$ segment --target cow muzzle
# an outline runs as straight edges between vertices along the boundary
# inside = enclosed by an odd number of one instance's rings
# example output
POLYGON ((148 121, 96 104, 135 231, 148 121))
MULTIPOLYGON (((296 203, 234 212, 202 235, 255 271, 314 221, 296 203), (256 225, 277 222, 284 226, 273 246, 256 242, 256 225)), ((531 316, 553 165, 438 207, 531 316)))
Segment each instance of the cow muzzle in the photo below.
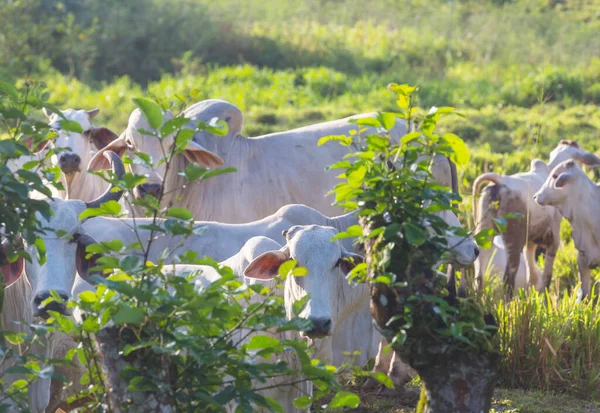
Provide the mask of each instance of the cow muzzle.
POLYGON ((322 338, 331 335, 332 327, 333 324, 331 318, 321 317, 308 317, 312 324, 312 328, 305 331, 303 335, 309 338, 313 339, 318 338, 322 338))
POLYGON ((63 315, 68 315, 68 312, 66 308, 66 302, 69 297, 63 293, 59 293, 60 298, 65 302, 63 303, 53 301, 42 307, 42 303, 46 300, 51 297, 50 292, 44 292, 36 295, 33 301, 33 315, 36 317, 40 317, 46 319, 50 317, 49 311, 55 311, 63 315))
POLYGON ((146 183, 135 186, 134 193, 135 197, 139 199, 143 199, 145 195, 150 195, 156 198, 160 198, 162 191, 162 185, 153 183, 146 183))
POLYGON ((64 174, 72 174, 80 171, 81 161, 80 156, 72 152, 64 152, 59 155, 58 161, 58 165, 64 174))

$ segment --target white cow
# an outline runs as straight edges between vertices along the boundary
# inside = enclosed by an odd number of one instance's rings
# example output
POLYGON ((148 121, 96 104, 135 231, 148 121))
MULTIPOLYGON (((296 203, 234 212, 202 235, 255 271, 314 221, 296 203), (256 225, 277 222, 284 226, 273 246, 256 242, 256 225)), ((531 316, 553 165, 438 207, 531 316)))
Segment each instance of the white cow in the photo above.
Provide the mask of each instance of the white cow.
MULTIPOLYGON (((561 163, 554 168, 542 186, 533 198, 539 205, 556 207, 565 218, 571 223, 573 239, 578 253, 577 257, 581 287, 581 297, 585 297, 591 293, 591 278, 590 269, 600 265, 600 225, 598 221, 600 196, 600 188, 596 183, 592 182, 582 169, 572 159, 561 163)), ((600 159, 598 159, 594 166, 600 166, 600 159)))
MULTIPOLYGON (((525 259, 527 266, 528 282, 540 291, 550 286, 554 260, 560 241, 560 225, 561 217, 558 210, 549 206, 541 206, 533 201, 533 194, 540 189, 554 167, 564 160, 575 159, 584 163, 595 163, 600 159, 593 154, 582 150, 576 142, 564 140, 551 152, 549 164, 537 159, 532 161, 530 171, 509 176, 504 176, 493 173, 487 173, 478 177, 473 184, 473 214, 477 232, 494 226, 492 218, 501 217, 509 213, 519 213, 523 215, 522 219, 511 218, 507 219, 506 231, 502 235, 507 254, 507 263, 504 274, 504 281, 512 295, 515 285, 515 277, 518 270, 521 251, 525 252, 525 259), (544 269, 542 278, 537 277, 535 258, 535 250, 538 245, 546 247, 544 269), (489 181, 493 184, 487 186, 479 202, 479 216, 476 197, 482 184, 489 181), (492 207, 497 201, 498 207, 492 207)), ((477 275, 480 287, 484 284, 481 271, 477 275)), ((483 250, 481 256, 488 256, 484 260, 489 260, 490 252, 483 250)))
MULTIPOLYGON (((11 265, 2 267, 6 285, 11 287, 6 289, 5 310, 2 314, 3 320, 3 328, 11 329, 13 321, 18 321, 22 318, 30 322, 35 317, 47 317, 49 309, 63 313, 67 312, 63 303, 52 302, 42 308, 42 302, 50 297, 50 291, 54 290, 65 300, 70 298, 72 286, 77 272, 87 278, 87 269, 93 266, 85 257, 85 249, 92 241, 82 230, 81 224, 78 219, 79 214, 89 207, 97 207, 107 200, 119 200, 121 193, 110 192, 111 186, 102 196, 93 201, 86 203, 76 200, 47 199, 53 213, 48 221, 40 213, 36 215, 40 227, 46 230, 41 236, 46 248, 46 261, 42 264, 37 257, 34 245, 24 245, 25 249, 33 259, 25 262, 22 257, 11 265), (63 232, 59 238, 55 232, 63 232), (23 269, 27 279, 21 276, 23 269)), ((37 380, 30 394, 30 407, 37 412, 43 412, 50 400, 50 380, 37 380)), ((124 175, 124 166, 115 153, 107 152, 115 164, 113 171, 119 176, 124 175)), ((57 336, 52 336, 43 350, 33 349, 47 357, 53 356, 53 349, 57 336)))
MULTIPOLYGON (((262 237, 255 237, 248 241, 239 253, 221 264, 231 264, 235 273, 239 276, 243 273, 246 284, 257 281, 270 283, 277 275, 280 265, 290 259, 296 260, 299 266, 307 268, 308 275, 301 277, 287 276, 283 290, 277 293, 284 296, 287 318, 293 318, 293 304, 309 294, 309 298, 304 309, 298 316, 312 321, 312 329, 300 333, 300 337, 306 337, 316 341, 317 357, 327 362, 331 362, 332 341, 331 337, 341 325, 342 320, 353 317, 357 312, 368 312, 369 293, 366 284, 352 285, 345 278, 354 265, 364 260, 361 256, 348 252, 339 241, 330 241, 337 233, 336 228, 312 225, 291 227, 285 234, 286 242, 283 248, 273 240, 262 237)), ((285 386, 287 378, 281 378, 269 385, 279 384, 281 387, 269 390, 264 396, 272 397, 279 401, 285 412, 297 412, 302 411, 293 406, 293 399, 305 394, 312 395, 312 383, 306 382, 301 385, 285 386)), ((201 288, 219 278, 214 268, 205 266, 182 266, 176 266, 176 272, 181 275, 192 270, 205 272, 196 278, 196 287, 201 288)), ((379 334, 371 327, 370 331, 354 331, 363 341, 367 334, 379 339, 379 334)), ((295 338, 295 332, 273 333, 279 340, 295 338)), ((297 359, 287 360, 297 364, 297 359)))
POLYGON ((53 145, 59 152, 51 157, 54 165, 59 166, 62 172, 60 179, 65 189, 61 197, 65 199, 77 199, 87 201, 98 198, 108 187, 108 183, 99 176, 88 173, 86 169, 93 155, 96 151, 105 147, 118 137, 107 128, 95 128, 91 123, 91 119, 99 113, 99 109, 94 109, 90 111, 70 109, 61 111, 63 117, 44 108, 43 112, 48 117, 49 125, 58 135, 53 145), (81 126, 83 133, 72 132, 65 130, 61 124, 64 119, 75 122, 81 126))
MULTIPOLYGON (((139 109, 134 110, 129 119, 128 127, 120 137, 105 148, 121 155, 127 152, 134 159, 136 151, 151 155, 154 167, 150 169, 141 162, 133 163, 132 168, 136 174, 148 176, 147 182, 136 188, 135 195, 139 197, 148 194, 157 195, 163 182, 162 206, 173 204, 190 209, 195 219, 234 223, 248 222, 262 218, 287 204, 306 204, 327 215, 340 214, 340 208, 332 206, 333 197, 324 195, 339 182, 336 171, 325 171, 326 167, 341 160, 345 154, 358 149, 358 137, 350 147, 345 147, 336 142, 330 142, 318 147, 319 138, 330 135, 348 135, 351 130, 358 130, 358 126, 348 122, 351 118, 374 117, 375 113, 362 114, 346 118, 253 138, 242 137, 243 115, 236 106, 221 100, 207 100, 195 104, 186 109, 183 115, 194 122, 200 121, 207 122, 214 118, 225 121, 229 128, 226 136, 219 137, 204 131, 197 132, 193 140, 181 154, 175 156, 167 173, 165 164, 159 164, 159 160, 168 152, 174 141, 173 135, 160 140, 155 137, 141 134, 138 129, 153 130, 139 109), (235 167, 237 172, 214 177, 191 187, 181 172, 191 161, 208 168, 218 166, 235 167)), ((439 156, 434 159, 432 170, 438 182, 450 187, 455 180, 455 171, 446 158, 439 156)), ((108 165, 99 151, 88 166, 90 170, 106 169, 108 165)), ((396 142, 406 133, 404 122, 398 119, 390 134, 396 142)), ((375 132, 375 128, 369 127, 363 135, 375 132)), ((165 120, 171 117, 170 113, 165 113, 165 120)))
MULTIPOLYGON (((282 243, 285 242, 282 231, 295 225, 308 225, 315 224, 334 227, 340 232, 359 222, 354 212, 337 217, 329 218, 304 205, 290 205, 282 208, 276 213, 261 220, 245 224, 227 224, 212 222, 196 222, 196 227, 203 229, 200 234, 183 239, 179 236, 175 237, 156 237, 152 243, 148 258, 156 261, 165 249, 171 249, 166 262, 171 262, 178 254, 188 250, 196 251, 200 256, 209 256, 217 260, 227 259, 239 251, 247 240, 255 236, 266 236, 282 243)), ((100 217, 90 219, 82 224, 76 218, 85 207, 81 201, 63 201, 57 200, 52 203, 53 208, 70 208, 75 211, 69 215, 69 225, 64 224, 63 230, 67 233, 77 233, 79 238, 87 243, 119 239, 127 246, 139 240, 146 246, 151 235, 149 230, 142 227, 153 221, 149 219, 116 219, 100 217), (132 228, 137 228, 137 233, 132 228)), ((340 365, 344 360, 343 350, 359 350, 363 353, 354 361, 363 365, 368 358, 374 356, 377 350, 372 340, 357 340, 349 331, 369 331, 371 324, 367 300, 365 304, 365 312, 348 321, 350 326, 335 334, 332 339, 333 345, 333 363, 340 365), (349 341, 348 334, 353 338, 349 341)), ((448 240, 454 262, 474 262, 477 249, 472 239, 464 239, 448 233, 448 240)), ((61 278, 52 281, 59 292, 69 295, 75 276, 75 265, 62 265, 61 278)), ((50 245, 63 253, 67 251, 69 240, 62 237, 50 245)), ((349 250, 353 247, 351 240, 344 240, 345 248, 349 250)), ((450 212, 450 216, 458 223, 457 218, 450 212)), ((76 258, 68 258, 74 262, 76 258)), ((160 219, 157 224, 162 225, 160 219)), ((68 253, 75 255, 75 251, 68 253)))
MULTIPOLYGON (((493 238, 493 245, 490 251, 489 257, 487 253, 483 259, 481 256, 475 261, 475 272, 477 275, 480 271, 484 274, 488 274, 489 277, 498 277, 502 280, 508 259, 505 247, 501 236, 498 235, 493 238), (486 262, 484 258, 488 258, 486 262)), ((519 268, 516 275, 515 282, 515 289, 527 288, 527 279, 525 257, 521 252, 519 268)), ((537 279, 542 276, 536 265, 537 279)))
MULTIPOLYGON (((259 282, 271 288, 276 284, 270 281, 257 281, 243 276, 244 271, 250 262, 268 251, 276 251, 281 249, 281 245, 270 238, 260 236, 249 239, 238 253, 226 260, 221 262, 221 266, 230 267, 235 275, 247 284, 252 284, 259 282)), ((286 412, 301 412, 293 404, 293 400, 301 396, 312 394, 312 383, 307 382, 286 386, 286 378, 279 377, 268 381, 268 386, 277 385, 280 386, 260 392, 263 396, 272 398, 278 401, 286 412)), ((198 265, 174 264, 163 267, 163 273, 184 276, 196 275, 194 281, 197 289, 201 290, 222 277, 214 267, 206 265, 198 265)), ((293 368, 298 362, 294 353, 287 352, 281 356, 285 357, 289 367, 293 368)), ((253 335, 246 335, 247 331, 240 331, 237 336, 232 338, 235 342, 246 343, 253 335), (243 341, 239 341, 244 337, 246 337, 243 341)), ((293 332, 285 332, 271 334, 279 340, 295 338, 293 332)), ((263 296, 253 295, 248 303, 263 301, 263 296)), ((233 412, 236 404, 232 403, 226 409, 233 412)))
MULTIPOLYGON (((1 316, 1 327, 3 331, 31 334, 28 325, 32 324, 34 320, 31 304, 32 291, 28 282, 21 275, 23 271, 23 261, 20 260, 13 264, 5 264, 0 269, 4 277, 5 290, 1 316)), ((28 387, 28 407, 35 413, 44 412, 50 398, 50 379, 38 379, 28 387)), ((43 346, 38 343, 33 345, 29 354, 36 354, 48 358, 52 358, 52 336, 50 336, 43 346)), ((3 362, 0 374, 6 379, 5 385, 23 378, 15 374, 5 375, 4 370, 12 364, 3 362)), ((17 412, 22 411, 8 399, 1 402, 11 405, 9 412, 17 412)))

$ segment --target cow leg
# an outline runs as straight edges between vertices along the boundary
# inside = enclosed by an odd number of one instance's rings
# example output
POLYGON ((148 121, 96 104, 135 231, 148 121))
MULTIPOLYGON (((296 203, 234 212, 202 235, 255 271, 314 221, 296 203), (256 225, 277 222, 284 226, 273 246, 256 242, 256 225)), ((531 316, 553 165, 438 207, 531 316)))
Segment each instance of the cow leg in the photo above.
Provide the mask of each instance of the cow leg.
POLYGON ((388 375, 392 380, 392 381, 397 388, 406 384, 411 381, 411 372, 412 370, 408 364, 404 363, 394 350, 393 352, 392 361, 388 375))
POLYGON ((456 296, 456 273, 452 265, 448 265, 447 274, 447 288, 450 296, 456 296))
POLYGON ((544 258, 543 281, 543 288, 549 289, 552 280, 553 272, 553 267, 555 259, 559 246, 559 242, 554 242, 547 247, 545 253, 544 258))
MULTIPOLYGON (((392 362, 394 351, 390 348, 386 353, 385 348, 388 344, 387 340, 382 339, 379 344, 378 352, 375 359, 375 364, 372 373, 379 372, 386 374, 392 369, 392 362)), ((378 386, 379 382, 373 378, 369 377, 362 386, 368 388, 372 388, 378 386)))
POLYGON ((591 277, 590 270, 588 267, 586 258, 584 254, 578 251, 578 257, 579 277, 581 285, 578 299, 581 300, 588 296, 591 291, 591 277))
POLYGON ((480 252, 478 257, 474 264, 475 268, 475 272, 476 290, 482 290, 484 286, 485 276, 487 270, 493 253, 493 248, 486 249, 480 248, 480 252))
POLYGON ((388 375, 394 385, 393 390, 386 387, 381 389, 378 393, 379 396, 394 396, 405 390, 403 386, 411 380, 411 374, 412 370, 409 365, 403 362, 396 352, 392 351, 393 354, 390 368, 388 375))
POLYGON ((514 293, 516 276, 520 263, 520 255, 525 245, 525 231, 517 228, 509 228, 503 236, 507 257, 507 261, 504 275, 505 291, 507 299, 511 299, 514 293))
POLYGON ((527 268, 527 274, 528 286, 534 286, 537 291, 542 291, 544 287, 543 284, 543 280, 539 278, 537 269, 535 256, 536 254, 537 244, 533 242, 528 242, 525 251, 525 260, 527 268))

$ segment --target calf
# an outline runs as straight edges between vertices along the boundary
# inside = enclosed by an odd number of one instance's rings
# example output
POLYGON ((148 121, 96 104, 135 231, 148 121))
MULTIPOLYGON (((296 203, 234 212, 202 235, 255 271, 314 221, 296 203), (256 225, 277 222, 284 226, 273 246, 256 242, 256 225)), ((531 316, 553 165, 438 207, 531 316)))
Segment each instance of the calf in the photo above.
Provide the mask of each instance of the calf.
MULTIPOLYGON (((519 268, 521 251, 525 252, 525 259, 527 266, 528 282, 540 291, 550 286, 554 259, 560 243, 559 235, 561 216, 555 208, 538 204, 533 201, 533 194, 540 189, 553 168, 564 160, 573 159, 590 165, 600 161, 594 154, 583 151, 576 142, 563 140, 551 153, 549 164, 537 159, 532 161, 530 171, 509 176, 504 176, 493 173, 487 173, 478 177, 473 184, 473 214, 477 232, 494 226, 493 218, 501 217, 505 215, 518 213, 522 215, 522 219, 513 217, 506 219, 506 230, 502 235, 507 255, 507 261, 504 273, 504 281, 507 288, 507 294, 511 297, 515 284, 515 278, 519 268), (538 279, 535 261, 535 250, 537 246, 545 247, 545 263, 542 278, 538 279), (480 187, 485 182, 492 182, 486 188, 479 202, 479 209, 476 200, 480 187)), ((483 285, 482 265, 477 276, 479 288, 483 285)), ((482 251, 482 259, 489 261, 490 251, 482 251)), ((461 279, 461 291, 466 288, 461 279)))
MULTIPOLYGON (((561 163, 554 168, 542 186, 535 194, 533 198, 538 205, 545 206, 553 206, 571 223, 573 239, 578 253, 577 259, 579 270, 579 276, 581 284, 580 297, 585 297, 591 293, 591 280, 590 269, 600 265, 600 224, 598 220, 600 200, 600 187, 589 179, 582 169, 572 160, 568 160, 561 163)), ((593 165, 600 166, 600 159, 593 165)))

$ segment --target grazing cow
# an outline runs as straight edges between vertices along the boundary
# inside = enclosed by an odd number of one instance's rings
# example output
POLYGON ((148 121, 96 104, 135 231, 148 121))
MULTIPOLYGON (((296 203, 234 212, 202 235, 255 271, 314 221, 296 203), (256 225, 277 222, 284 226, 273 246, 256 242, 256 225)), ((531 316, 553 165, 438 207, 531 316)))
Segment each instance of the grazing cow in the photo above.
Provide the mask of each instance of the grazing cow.
MULTIPOLYGON (((530 171, 509 176, 504 176, 493 173, 487 173, 478 177, 473 184, 473 213, 477 232, 495 225, 492 218, 518 213, 522 215, 522 219, 513 217, 506 219, 506 230, 502 235, 507 255, 507 262, 504 274, 504 280, 508 294, 512 296, 515 285, 515 278, 519 267, 521 250, 525 253, 525 259, 527 266, 528 282, 540 291, 550 286, 554 259, 560 243, 559 233, 561 217, 559 211, 549 206, 543 206, 533 201, 533 194, 540 189, 553 168, 564 160, 573 159, 589 164, 595 163, 599 158, 593 154, 582 150, 575 141, 562 140, 551 153, 549 164, 537 159, 532 161, 530 171), (535 257, 535 250, 538 245, 546 248, 543 275, 540 280, 537 276, 535 257), (476 197, 483 182, 492 182, 485 189, 477 207, 476 197), (477 216, 479 210, 482 216, 477 216), (498 206, 494 207, 495 202, 498 206)), ((477 276, 479 286, 483 286, 483 274, 481 270, 477 276)), ((485 261, 489 261, 490 250, 482 252, 485 261)), ((463 283, 461 290, 466 289, 463 283)))
POLYGON ((86 169, 95 151, 105 148, 108 144, 117 138, 115 134, 106 128, 95 128, 91 123, 91 119, 99 113, 99 109, 94 109, 90 111, 70 109, 62 111, 62 116, 44 108, 43 112, 48 117, 49 125, 58 135, 54 144, 55 148, 62 151, 52 156, 53 164, 60 167, 62 173, 60 179, 65 189, 65 193, 60 195, 64 199, 77 199, 87 201, 98 198, 106 189, 109 184, 99 176, 88 173, 86 169), (75 122, 81 126, 83 133, 79 133, 65 130, 61 123, 64 119, 75 122))
MULTIPOLYGON (((542 186, 533 197, 536 203, 543 206, 553 206, 571 223, 573 239, 578 253, 577 257, 581 287, 580 294, 581 298, 588 296, 591 290, 591 280, 590 269, 600 265, 600 225, 598 221, 598 212, 600 203, 600 188, 596 183, 592 182, 582 169, 572 160, 568 160, 561 163, 554 168, 542 186)), ((600 166, 600 159, 596 159, 596 163, 592 166, 600 166)))
MULTIPOLYGON (((160 140, 155 137, 142 134, 139 130, 153 130, 138 108, 131 114, 127 128, 120 138, 114 141, 105 148, 120 154, 128 153, 134 159, 136 151, 152 156, 153 168, 148 168, 141 162, 133 163, 132 168, 135 173, 147 176, 147 182, 140 185, 133 193, 138 197, 148 194, 158 195, 162 185, 161 207, 172 204, 189 209, 195 219, 234 223, 250 222, 270 214, 286 204, 302 203, 312 207, 327 215, 340 214, 340 208, 332 206, 333 196, 324 196, 339 182, 336 171, 325 171, 326 167, 341 160, 346 154, 357 149, 357 141, 346 147, 336 142, 328 142, 319 147, 318 142, 320 138, 330 135, 349 135, 350 130, 357 130, 359 126, 349 123, 350 118, 373 117, 374 113, 364 114, 254 138, 248 138, 241 135, 243 117, 241 112, 236 106, 221 100, 207 100, 195 104, 186 109, 183 115, 191 120, 189 127, 195 127, 194 122, 200 121, 207 122, 215 118, 225 121, 228 126, 227 136, 219 137, 205 131, 199 131, 181 154, 174 156, 168 171, 165 164, 158 163, 174 142, 174 136, 169 136, 160 140), (191 161, 208 168, 222 165, 236 168, 238 172, 214 177, 191 187, 181 172, 191 161)), ((438 156, 434 159, 432 171, 439 183, 450 187, 456 180, 455 168, 446 157, 438 156)), ((100 170, 109 167, 99 151, 89 165, 89 170, 100 170)), ((404 122, 398 119, 390 134, 396 142, 406 133, 404 122)), ((369 127, 365 133, 374 133, 377 129, 369 127)), ((165 119, 171 118, 171 114, 165 113, 165 119)))

